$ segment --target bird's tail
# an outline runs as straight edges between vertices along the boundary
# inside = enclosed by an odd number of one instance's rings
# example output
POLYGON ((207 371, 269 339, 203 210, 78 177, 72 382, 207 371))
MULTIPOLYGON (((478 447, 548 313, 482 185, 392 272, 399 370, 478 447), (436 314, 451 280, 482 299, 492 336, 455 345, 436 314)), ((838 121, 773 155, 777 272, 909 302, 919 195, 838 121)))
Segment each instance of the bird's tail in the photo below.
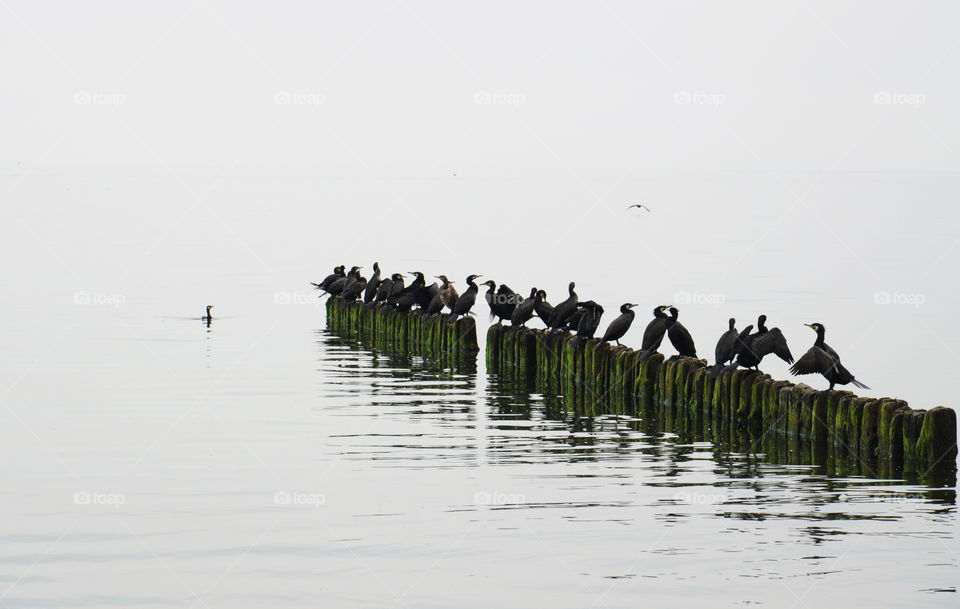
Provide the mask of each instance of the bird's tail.
POLYGON ((855 379, 852 379, 851 382, 854 385, 859 388, 864 389, 870 390, 871 388, 868 386, 860 382, 855 379))

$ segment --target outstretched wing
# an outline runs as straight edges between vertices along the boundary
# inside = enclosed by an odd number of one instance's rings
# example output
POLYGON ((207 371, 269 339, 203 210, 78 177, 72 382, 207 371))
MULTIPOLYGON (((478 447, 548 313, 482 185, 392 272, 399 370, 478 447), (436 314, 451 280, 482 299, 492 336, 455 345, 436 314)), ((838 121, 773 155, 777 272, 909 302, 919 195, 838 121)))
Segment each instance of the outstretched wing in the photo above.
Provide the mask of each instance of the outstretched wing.
POLYGON ((800 375, 817 373, 824 374, 836 369, 836 361, 824 350, 816 346, 809 349, 804 355, 791 366, 790 370, 791 374, 800 375))
POLYGON ((771 353, 775 354, 787 363, 793 363, 794 360, 790 352, 784 336, 778 328, 773 328, 766 333, 758 336, 754 339, 750 346, 752 351, 760 358, 761 358, 771 353))

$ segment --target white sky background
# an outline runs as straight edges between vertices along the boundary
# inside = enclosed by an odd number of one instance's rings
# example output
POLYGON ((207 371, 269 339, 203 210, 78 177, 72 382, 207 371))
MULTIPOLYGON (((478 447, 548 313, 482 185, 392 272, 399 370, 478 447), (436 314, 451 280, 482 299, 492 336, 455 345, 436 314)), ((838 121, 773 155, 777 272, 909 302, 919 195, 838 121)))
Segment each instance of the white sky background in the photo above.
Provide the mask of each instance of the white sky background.
POLYGON ((18 167, 115 165, 321 168, 421 173, 439 162, 439 171, 488 172, 574 168, 576 172, 706 170, 956 170, 960 161, 957 119, 960 5, 953 2, 498 2, 464 3, 403 0, 359 3, 109 2, 0 2, 0 105, 0 162, 5 171, 18 167), (290 104, 276 103, 278 91, 291 94, 290 104))

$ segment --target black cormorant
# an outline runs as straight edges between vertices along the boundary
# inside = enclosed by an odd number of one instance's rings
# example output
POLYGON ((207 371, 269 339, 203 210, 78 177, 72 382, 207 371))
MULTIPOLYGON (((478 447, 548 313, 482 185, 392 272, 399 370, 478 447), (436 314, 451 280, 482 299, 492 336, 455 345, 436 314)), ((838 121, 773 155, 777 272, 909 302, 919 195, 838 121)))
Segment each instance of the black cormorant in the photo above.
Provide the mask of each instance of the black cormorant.
POLYGON ((213 307, 213 305, 206 305, 206 311, 205 315, 201 318, 202 321, 206 321, 208 322, 213 320, 211 310, 213 307))
POLYGON ((501 324, 503 320, 511 318, 516 307, 522 299, 519 295, 514 292, 510 287, 505 284, 501 284, 497 290, 495 297, 491 306, 491 321, 494 316, 497 317, 497 325, 501 324))
POLYGON ((382 281, 378 287, 375 298, 375 302, 380 303, 385 302, 389 297, 394 281, 399 279, 402 283, 402 275, 395 273, 382 281))
POLYGON ((575 282, 571 281, 568 285, 568 298, 557 305, 553 310, 551 322, 549 326, 552 331, 558 330, 564 327, 567 323, 570 317, 576 312, 577 308, 578 296, 574 290, 575 286, 575 282))
POLYGON ((650 209, 646 206, 642 204, 633 204, 629 206, 628 205, 627 210, 628 210, 632 208, 641 208, 649 212, 650 212, 650 209))
POLYGON ((437 276, 443 282, 438 290, 443 302, 443 305, 452 311, 455 304, 459 297, 457 290, 453 286, 454 282, 450 280, 444 275, 437 276))
POLYGON ((670 320, 666 323, 668 328, 667 333, 671 343, 677 351, 679 357, 697 357, 695 345, 690 333, 678 319, 678 309, 674 307, 669 308, 671 315, 670 320))
POLYGON ((862 389, 871 389, 868 386, 856 380, 853 375, 841 363, 840 358, 836 351, 824 342, 825 332, 825 327, 819 323, 805 324, 817 333, 817 338, 814 344, 790 369, 791 374, 800 375, 818 373, 824 376, 830 384, 829 389, 833 389, 835 384, 844 385, 850 383, 862 389))
POLYGON ((333 273, 324 278, 320 283, 310 283, 317 288, 325 291, 330 285, 334 281, 345 276, 345 265, 334 266, 333 273))
POLYGON ((604 312, 604 308, 593 300, 578 303, 579 309, 582 313, 578 319, 576 331, 576 335, 573 342, 573 347, 577 347, 584 342, 594 337, 595 333, 598 328, 600 320, 604 312))
POLYGON ((350 270, 344 277, 340 277, 331 282, 327 288, 325 288, 326 293, 332 296, 336 296, 340 294, 346 286, 351 280, 360 280, 360 266, 353 266, 350 270))
POLYGON ((773 353, 787 363, 793 364, 794 360, 784 336, 779 328, 767 329, 765 325, 766 315, 761 315, 758 319, 758 331, 743 338, 743 331, 738 339, 740 349, 735 361, 724 367, 722 371, 731 371, 741 367, 758 369, 759 364, 766 355, 773 353))
POLYGON ((710 376, 716 378, 723 371, 724 365, 734 360, 739 353, 753 329, 754 325, 749 325, 739 332, 735 330, 735 318, 730 318, 728 331, 723 334, 718 341, 715 351, 715 365, 711 367, 710 376))
POLYGON ((612 321, 606 330, 601 341, 602 342, 615 341, 619 347, 619 339, 623 337, 632 325, 635 317, 635 312, 631 310, 637 304, 628 303, 624 303, 620 308, 621 315, 612 321))
POLYGON ((478 287, 474 280, 482 275, 472 274, 466 277, 466 282, 469 286, 465 292, 458 298, 452 310, 451 314, 447 317, 447 321, 451 322, 456 320, 461 315, 466 315, 475 303, 478 287))
POLYGON ((546 300, 547 293, 542 289, 537 292, 534 305, 534 310, 544 323, 547 328, 550 328, 554 310, 554 307, 548 302, 546 300))
POLYGON ((353 301, 363 294, 368 282, 366 278, 359 274, 359 271, 354 277, 348 276, 347 280, 343 287, 339 296, 341 298, 348 301, 353 301))
POLYGON ((664 313, 671 305, 663 305, 656 307, 653 311, 654 319, 649 322, 644 332, 641 347, 641 352, 637 361, 643 361, 656 353, 666 333, 668 327, 669 317, 664 313))
POLYGON ((538 289, 535 287, 531 287, 530 296, 517 304, 512 313, 510 318, 512 327, 523 327, 527 321, 531 319, 535 311, 535 304, 538 294, 538 289))
POLYGON ((373 263, 374 273, 368 281, 365 290, 363 299, 366 304, 374 301, 381 283, 381 270, 377 261, 373 263))

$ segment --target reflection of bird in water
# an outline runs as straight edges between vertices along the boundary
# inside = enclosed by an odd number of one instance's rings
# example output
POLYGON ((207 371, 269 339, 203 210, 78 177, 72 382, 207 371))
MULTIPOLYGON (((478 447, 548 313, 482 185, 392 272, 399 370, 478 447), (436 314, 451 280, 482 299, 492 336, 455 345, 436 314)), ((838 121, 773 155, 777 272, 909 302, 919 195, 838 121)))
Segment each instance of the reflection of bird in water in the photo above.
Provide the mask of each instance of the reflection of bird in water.
POLYGON ((690 333, 678 320, 678 309, 671 307, 670 310, 671 314, 670 321, 668 321, 668 337, 674 347, 678 352, 678 357, 697 357, 694 342, 690 333))
POLYGON ((632 208, 641 208, 647 211, 648 212, 650 212, 650 209, 646 206, 642 204, 634 204, 627 207, 628 210, 632 208))
POLYGON ((799 375, 817 373, 823 375, 830 384, 829 389, 833 389, 835 384, 843 385, 851 383, 860 388, 870 389, 868 386, 856 380, 853 375, 841 364, 839 356, 835 350, 825 343, 825 327, 819 323, 805 324, 817 333, 817 338, 814 344, 790 369, 790 373, 799 375))

